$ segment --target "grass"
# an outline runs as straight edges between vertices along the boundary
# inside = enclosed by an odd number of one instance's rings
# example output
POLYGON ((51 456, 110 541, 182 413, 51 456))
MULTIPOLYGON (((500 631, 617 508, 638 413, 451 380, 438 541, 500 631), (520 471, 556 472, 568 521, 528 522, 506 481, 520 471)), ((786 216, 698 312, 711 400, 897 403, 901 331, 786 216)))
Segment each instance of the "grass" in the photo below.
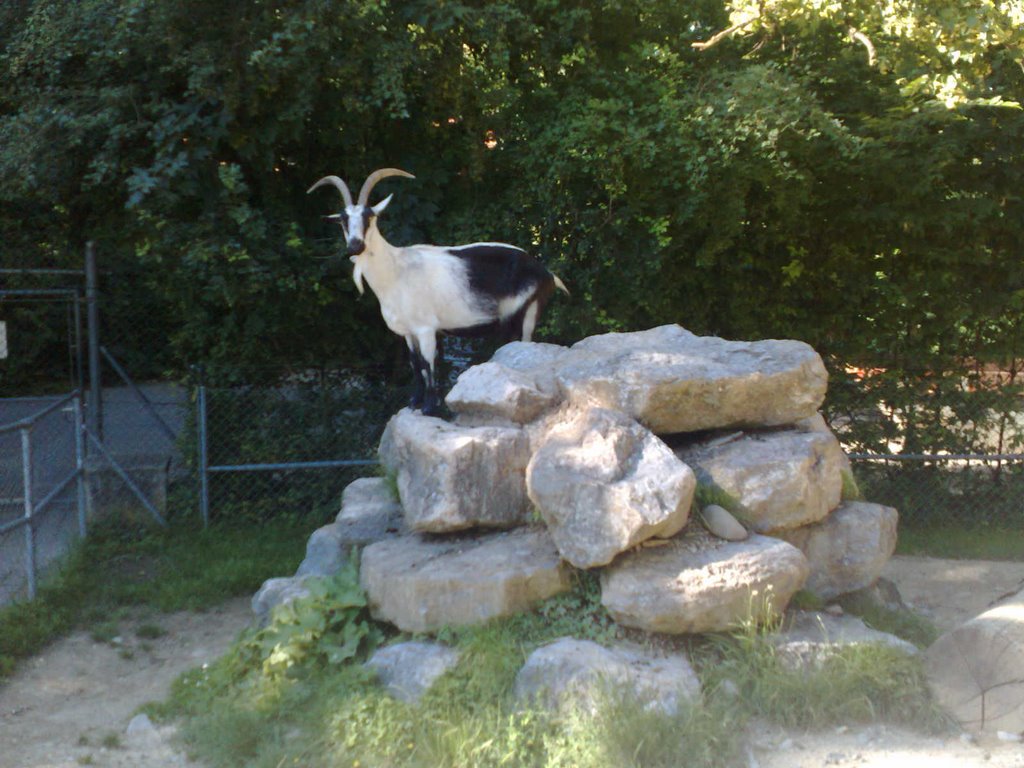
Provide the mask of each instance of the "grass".
MULTIPOLYGON (((581 573, 570 593, 543 602, 536 610, 504 620, 441 632, 441 640, 460 649, 462 659, 415 705, 392 699, 364 670, 358 658, 343 664, 325 663, 325 655, 304 651, 283 675, 253 650, 260 647, 268 630, 245 637, 218 662, 180 677, 168 702, 149 709, 151 716, 177 719, 190 750, 212 767, 272 768, 280 765, 328 768, 383 766, 390 768, 505 766, 512 768, 656 768, 680 765, 680 755, 693 768, 727 768, 745 763, 743 732, 752 718, 767 719, 788 727, 815 727, 882 720, 936 732, 947 724, 932 704, 918 659, 884 648, 855 648, 841 651, 816 670, 791 670, 780 661, 762 629, 748 623, 733 633, 701 639, 645 638, 615 626, 601 607, 596 577, 581 573), (672 715, 649 711, 627 696, 609 693, 594 715, 570 710, 556 713, 525 707, 513 694, 516 673, 533 649, 566 634, 607 644, 622 640, 652 642, 660 647, 688 651, 704 687, 702 699, 672 715)), ((301 604, 272 621, 290 626, 305 612, 301 604)))
MULTIPOLYGON (((35 601, 16 604, 0 609, 0 681, 13 671, 18 661, 34 654, 51 641, 78 627, 87 627, 96 640, 108 642, 119 634, 118 620, 124 618, 126 608, 142 606, 159 611, 204 610, 235 596, 251 595, 267 577, 293 572, 302 556, 312 523, 301 524, 291 520, 257 525, 218 525, 202 531, 193 522, 179 523, 166 530, 133 524, 109 523, 95 526, 88 539, 74 550, 58 572, 44 582, 35 601)), ((158 628, 140 629, 144 636, 159 637, 158 628)))
POLYGON ((943 520, 929 523, 914 521, 900 524, 896 552, 901 554, 959 559, 999 560, 1024 562, 1024 539, 1019 528, 982 522, 962 523, 954 521, 943 520))

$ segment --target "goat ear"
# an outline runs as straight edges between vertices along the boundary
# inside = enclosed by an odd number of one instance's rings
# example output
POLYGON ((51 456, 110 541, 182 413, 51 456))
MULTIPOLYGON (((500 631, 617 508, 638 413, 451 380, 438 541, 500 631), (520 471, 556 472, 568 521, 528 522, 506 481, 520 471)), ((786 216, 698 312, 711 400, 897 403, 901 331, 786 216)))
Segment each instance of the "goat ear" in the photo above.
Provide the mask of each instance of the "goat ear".
POLYGON ((383 212, 390 202, 393 196, 394 195, 389 195, 376 205, 371 208, 371 209, 375 215, 379 215, 383 212))

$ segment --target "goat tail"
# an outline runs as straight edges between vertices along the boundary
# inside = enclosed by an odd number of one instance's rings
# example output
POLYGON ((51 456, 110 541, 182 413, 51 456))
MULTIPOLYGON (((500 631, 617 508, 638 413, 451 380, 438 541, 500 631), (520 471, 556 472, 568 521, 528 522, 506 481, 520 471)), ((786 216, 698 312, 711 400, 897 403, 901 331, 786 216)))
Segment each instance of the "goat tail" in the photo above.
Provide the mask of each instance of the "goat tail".
POLYGON ((552 273, 552 277, 554 282, 555 287, 563 292, 568 296, 572 296, 569 290, 558 276, 552 273))

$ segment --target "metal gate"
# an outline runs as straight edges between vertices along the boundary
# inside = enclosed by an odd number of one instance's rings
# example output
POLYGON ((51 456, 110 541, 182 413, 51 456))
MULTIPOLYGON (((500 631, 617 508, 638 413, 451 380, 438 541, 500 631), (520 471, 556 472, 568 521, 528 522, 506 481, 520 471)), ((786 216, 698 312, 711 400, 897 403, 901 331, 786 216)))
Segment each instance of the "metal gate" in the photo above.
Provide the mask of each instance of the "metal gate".
MULTIPOLYGON (((116 477, 157 523, 167 525, 163 514, 104 442, 104 396, 100 371, 103 359, 125 383, 129 396, 139 400, 135 407, 155 419, 162 434, 172 443, 176 436, 111 354, 100 345, 100 296, 94 246, 90 243, 86 248, 83 269, 0 268, 0 275, 56 280, 66 284, 59 287, 32 288, 0 286, 0 309, 31 303, 58 303, 67 306, 67 341, 70 379, 75 391, 62 396, 0 398, 0 604, 22 597, 35 598, 39 572, 66 551, 76 538, 83 536, 97 505, 96 490, 116 477)), ((16 347, 17 325, 6 327, 9 347, 16 347)))

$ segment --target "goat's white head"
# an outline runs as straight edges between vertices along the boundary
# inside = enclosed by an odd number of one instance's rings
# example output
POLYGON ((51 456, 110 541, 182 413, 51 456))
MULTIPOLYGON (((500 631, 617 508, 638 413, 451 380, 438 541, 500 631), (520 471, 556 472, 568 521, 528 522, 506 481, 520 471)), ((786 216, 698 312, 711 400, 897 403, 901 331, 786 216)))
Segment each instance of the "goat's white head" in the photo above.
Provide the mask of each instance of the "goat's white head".
POLYGON ((395 176, 415 178, 413 175, 396 168, 382 168, 371 173, 362 186, 356 203, 353 203, 351 193, 343 180, 337 176, 325 176, 307 190, 307 194, 324 185, 331 185, 338 189, 342 196, 345 207, 343 212, 326 217, 339 223, 344 232, 349 255, 356 256, 362 253, 366 247, 366 238, 375 218, 386 208, 392 198, 391 194, 375 206, 368 206, 369 196, 375 185, 384 178, 395 176))

